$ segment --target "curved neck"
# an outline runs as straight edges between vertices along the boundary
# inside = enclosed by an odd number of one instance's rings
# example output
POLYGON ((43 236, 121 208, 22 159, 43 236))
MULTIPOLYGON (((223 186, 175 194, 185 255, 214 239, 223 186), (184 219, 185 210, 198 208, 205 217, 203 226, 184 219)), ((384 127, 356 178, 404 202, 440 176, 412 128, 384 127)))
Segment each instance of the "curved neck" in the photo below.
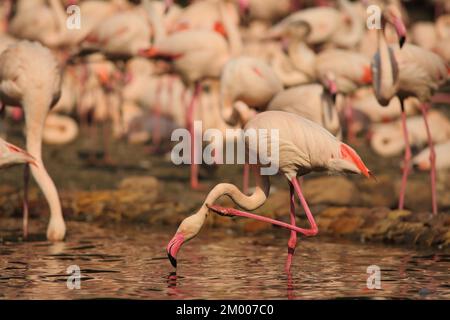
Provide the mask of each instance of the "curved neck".
POLYGON ((298 38, 295 38, 290 41, 288 48, 288 55, 294 67, 300 71, 308 75, 309 77, 314 78, 315 72, 315 55, 314 51, 309 48, 308 45, 298 38), (309 60, 304 58, 309 57, 309 60))
POLYGON ((274 54, 272 58, 271 65, 274 71, 286 87, 287 86, 291 86, 306 83, 311 81, 310 77, 302 72, 294 69, 290 60, 286 57, 284 53, 280 52, 274 54))
POLYGON ((376 56, 374 57, 374 61, 376 68, 373 81, 375 94, 379 102, 383 105, 387 105, 392 97, 396 95, 397 91, 398 69, 393 50, 389 48, 382 28, 378 33, 378 47, 376 56))
POLYGON ((349 1, 345 0, 341 0, 340 5, 342 9, 349 18, 350 20, 350 29, 345 28, 341 32, 337 32, 334 38, 334 42, 337 46, 347 48, 351 48, 358 44, 362 38, 364 34, 364 27, 365 23, 357 11, 357 9, 352 7, 352 5, 349 1))
POLYGON ((162 12, 156 8, 154 1, 146 0, 144 2, 144 6, 148 14, 149 20, 152 26, 153 30, 153 42, 156 43, 162 40, 166 35, 165 29, 163 21, 162 12))
POLYGON ((59 32, 64 33, 66 29, 66 15, 63 7, 60 0, 49 0, 50 4, 50 6, 55 16, 58 25, 59 31, 59 32))
MULTIPOLYGON (((252 195, 248 196, 241 192, 235 185, 227 183, 222 183, 217 185, 210 191, 200 209, 194 214, 200 218, 199 221, 202 226, 208 215, 209 211, 208 206, 212 205, 221 197, 225 195, 231 198, 235 204, 246 210, 252 211, 258 208, 264 204, 269 194, 270 186, 269 177, 260 175, 260 168, 257 166, 252 166, 256 169, 255 171, 256 187, 254 192, 252 195)), ((201 227, 199 226, 199 231, 201 227)))
POLYGON ((332 102, 332 98, 330 94, 324 89, 321 97, 322 111, 322 120, 324 124, 324 127, 334 135, 338 134, 340 129, 340 122, 335 103, 332 102))
POLYGON ((220 1, 219 4, 219 9, 222 21, 227 35, 231 56, 237 56, 241 54, 243 45, 242 43, 242 39, 240 34, 238 25, 235 24, 230 18, 231 14, 232 15, 236 13, 230 10, 236 10, 233 4, 220 1))

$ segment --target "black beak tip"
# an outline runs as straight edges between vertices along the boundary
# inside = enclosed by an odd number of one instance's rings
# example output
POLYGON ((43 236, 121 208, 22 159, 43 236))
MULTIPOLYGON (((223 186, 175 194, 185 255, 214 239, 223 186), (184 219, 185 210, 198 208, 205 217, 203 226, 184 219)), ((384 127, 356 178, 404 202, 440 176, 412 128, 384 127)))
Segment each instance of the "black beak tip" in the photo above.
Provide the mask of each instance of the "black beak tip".
POLYGON ((174 258, 168 251, 168 258, 172 266, 175 268, 177 267, 177 262, 176 258, 174 258))
POLYGON ((400 48, 402 48, 406 41, 406 37, 405 36, 401 36, 403 37, 400 37, 399 42, 400 48))

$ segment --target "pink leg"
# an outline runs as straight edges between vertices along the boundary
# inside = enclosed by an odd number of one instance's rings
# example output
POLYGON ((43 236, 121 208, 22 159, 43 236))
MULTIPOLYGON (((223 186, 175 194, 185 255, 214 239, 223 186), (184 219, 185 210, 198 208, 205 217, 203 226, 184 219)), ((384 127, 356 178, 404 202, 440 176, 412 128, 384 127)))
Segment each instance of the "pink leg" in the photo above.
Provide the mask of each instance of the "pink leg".
POLYGON ((159 80, 159 82, 156 90, 156 102, 154 115, 155 117, 155 126, 153 127, 152 134, 152 138, 153 146, 155 151, 159 149, 161 141, 161 101, 162 81, 164 80, 159 80))
POLYGON ((347 141, 350 143, 354 143, 355 139, 354 124, 353 117, 354 119, 353 109, 352 105, 350 101, 351 99, 350 97, 346 97, 346 103, 345 112, 347 131, 347 141))
POLYGON ((198 164, 196 164, 196 151, 195 153, 196 145, 194 127, 194 121, 195 109, 199 95, 200 95, 201 86, 199 82, 195 84, 194 94, 188 108, 187 117, 188 117, 187 121, 190 134, 191 138, 191 155, 190 176, 190 180, 191 188, 195 190, 199 189, 200 187, 198 179, 198 164))
POLYGON ((244 164, 243 173, 243 192, 244 194, 248 194, 249 182, 249 177, 250 165, 247 163, 244 164))
POLYGON ((450 104, 450 94, 446 93, 438 93, 432 96, 431 101, 432 103, 443 104, 450 104))
POLYGON ((25 240, 28 236, 28 222, 29 218, 28 199, 28 190, 29 182, 30 168, 28 164, 26 164, 24 170, 24 184, 23 213, 23 236, 25 240))
POLYGON ((308 206, 305 200, 298 182, 294 177, 290 182, 292 183, 297 194, 304 209, 312 229, 306 229, 298 227, 294 225, 266 217, 251 213, 246 212, 232 208, 227 208, 216 205, 211 205, 207 207, 219 215, 228 216, 239 216, 273 224, 295 232, 298 232, 306 236, 313 236, 318 233, 318 229, 316 223, 308 206))
MULTIPOLYGON (((295 251, 297 240, 297 234, 295 231, 291 231, 290 240, 289 238, 288 245, 288 255, 287 257, 285 269, 287 273, 289 273, 291 268, 292 260, 295 251)), ((296 225, 295 214, 295 199, 294 188, 292 184, 290 184, 290 221, 291 225, 295 226, 296 225)))
POLYGON ((430 174, 432 194, 432 211, 435 216, 438 211, 437 203, 436 188, 436 157, 434 145, 431 134, 431 132, 429 127, 427 111, 428 107, 426 104, 422 104, 421 108, 427 133, 428 143, 430 151, 430 161, 431 167, 430 174))
POLYGON ((402 109, 401 117, 403 132, 405 143, 405 151, 403 168, 403 172, 400 192, 399 203, 398 207, 401 211, 404 207, 404 201, 407 181, 410 169, 411 153, 411 147, 410 147, 408 131, 406 121, 406 114, 403 105, 403 101, 401 101, 402 109))

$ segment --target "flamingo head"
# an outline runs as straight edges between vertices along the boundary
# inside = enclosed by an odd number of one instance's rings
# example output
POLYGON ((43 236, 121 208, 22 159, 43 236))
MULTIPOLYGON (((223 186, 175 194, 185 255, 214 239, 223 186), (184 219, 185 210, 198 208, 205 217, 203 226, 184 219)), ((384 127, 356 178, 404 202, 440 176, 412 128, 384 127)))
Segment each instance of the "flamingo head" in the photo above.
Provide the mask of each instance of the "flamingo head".
POLYGON ((328 165, 328 169, 334 172, 349 173, 355 174, 359 174, 363 175, 368 178, 374 178, 374 176, 361 159, 354 149, 344 143, 341 143, 339 153, 337 157, 333 156, 329 161, 328 165))
POLYGON ((250 6, 250 0, 238 0, 239 7, 239 11, 242 17, 243 16, 247 16, 249 14, 250 6))
POLYGON ((37 166, 37 163, 35 158, 27 152, 16 146, 7 142, 2 140, 0 144, 0 168, 11 166, 15 164, 29 164, 37 166))
POLYGON ((324 76, 323 81, 322 81, 324 85, 326 91, 331 95, 333 103, 335 104, 336 102, 336 98, 338 93, 336 81, 336 78, 333 72, 327 72, 324 76))
POLYGON ((383 14, 384 22, 389 23, 394 27, 398 37, 399 41, 400 48, 402 48, 406 40, 406 33, 407 33, 405 25, 403 21, 401 13, 399 9, 394 5, 389 5, 384 9, 383 14))
MULTIPOLYGON (((180 248, 184 243, 190 240, 196 236, 199 232, 202 226, 206 216, 203 214, 198 214, 201 212, 197 212, 199 213, 190 216, 183 220, 174 236, 170 241, 167 246, 167 254, 172 266, 176 268, 177 264, 177 255, 180 248)), ((200 210, 205 208, 205 207, 200 210)))
POLYGON ((174 3, 174 1, 172 0, 164 0, 164 14, 167 14, 170 10, 174 3))

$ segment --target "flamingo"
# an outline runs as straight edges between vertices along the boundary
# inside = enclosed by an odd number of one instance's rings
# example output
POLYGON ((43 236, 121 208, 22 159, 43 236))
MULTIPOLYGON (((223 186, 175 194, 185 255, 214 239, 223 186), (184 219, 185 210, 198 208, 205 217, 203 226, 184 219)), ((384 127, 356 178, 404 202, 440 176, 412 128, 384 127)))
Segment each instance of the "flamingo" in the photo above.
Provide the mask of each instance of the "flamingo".
POLYGON ((293 8, 293 0, 267 0, 263 1, 257 0, 235 0, 238 4, 241 15, 247 15, 251 19, 267 21, 268 24, 283 17, 290 13, 293 8))
POLYGON ((97 49, 101 51, 105 54, 114 57, 128 57, 137 55, 140 49, 150 46, 151 30, 146 11, 141 7, 130 10, 117 13, 105 19, 96 26, 88 35, 82 45, 84 47, 90 49, 97 49))
POLYGON ((269 37, 275 37, 281 35, 287 27, 291 24, 300 22, 309 24, 310 32, 306 39, 306 43, 310 45, 321 45, 326 43, 343 48, 352 48, 360 41, 364 34, 364 19, 360 16, 358 8, 353 6, 348 0, 340 0, 339 5, 343 11, 330 7, 315 7, 309 8, 295 12, 288 16, 272 27, 269 33, 269 37))
MULTIPOLYGON (((450 168, 450 140, 441 144, 436 144, 435 148, 436 158, 436 170, 442 170, 450 168)), ((430 154, 430 148, 427 148, 415 156, 412 160, 413 167, 417 168, 423 171, 428 171, 431 169, 430 154)))
MULTIPOLYGON (((278 166, 280 172, 286 176, 290 189, 290 224, 254 214, 228 208, 219 207, 213 203, 222 196, 227 195, 237 204, 247 210, 254 210, 264 204, 268 196, 270 188, 269 175, 262 175, 257 169, 257 186, 252 196, 246 196, 233 184, 222 183, 215 186, 209 193, 200 209, 194 214, 184 219, 173 237, 167 245, 168 258, 173 266, 177 267, 177 255, 181 246, 198 234, 206 219, 210 210, 219 214, 227 216, 240 216, 274 224, 290 230, 291 234, 288 244, 288 256, 286 262, 286 271, 289 272, 296 244, 298 232, 307 236, 315 236, 318 231, 317 225, 304 197, 297 176, 302 176, 313 171, 347 172, 372 177, 371 173, 357 154, 351 147, 339 141, 320 125, 301 117, 287 112, 277 111, 266 111, 257 115, 246 124, 245 130, 254 129, 277 130, 279 137, 267 135, 265 143, 269 146, 274 143, 278 143, 278 160, 275 161, 278 166), (310 229, 299 228, 295 224, 295 205, 294 190, 297 195, 304 209, 311 227, 310 229)), ((259 154, 254 145, 246 141, 248 153, 259 154)), ((259 169, 259 163, 255 166, 259 169)))
MULTIPOLYGON (((446 82, 448 74, 445 62, 437 54, 408 43, 402 47, 404 39, 400 38, 400 47, 388 46, 382 31, 379 30, 378 41, 378 50, 372 61, 372 72, 374 76, 373 86, 378 102, 382 105, 387 105, 396 94, 399 98, 402 106, 402 123, 406 148, 405 151, 403 172, 399 202, 399 209, 403 209, 405 192, 411 157, 409 138, 403 104, 404 99, 411 96, 417 97, 422 103, 421 108, 427 133, 430 150, 430 159, 431 165, 430 176, 432 192, 432 213, 436 215, 438 211, 436 193, 435 154, 427 116, 427 104, 435 91, 446 82)), ((398 8, 389 5, 383 13, 384 23, 391 23, 404 34, 405 30, 398 8)))
MULTIPOLYGON (((393 123, 379 124, 373 130, 371 141, 371 146, 376 153, 383 156, 390 156, 395 155, 406 149, 406 147, 403 136, 402 120, 393 123)), ((441 143, 450 139, 450 122, 446 116, 437 111, 431 111, 428 115, 429 121, 434 125, 428 129, 430 129, 430 131, 433 143, 441 143)), ((411 145, 418 146, 420 147, 427 143, 427 130, 422 117, 419 115, 410 117, 406 121, 406 125, 408 129, 408 140, 411 145)), ((404 102, 406 111, 408 105, 409 99, 404 102)))
POLYGON ((336 85, 337 92, 344 96, 345 106, 345 113, 347 120, 347 136, 349 141, 354 141, 353 118, 353 109, 351 104, 352 96, 358 88, 365 86, 371 85, 372 79, 370 64, 370 59, 363 55, 354 51, 338 49, 326 49, 316 56, 316 66, 317 78, 325 85, 329 83, 329 79, 332 78, 336 85))
MULTIPOLYGON (((223 28, 216 26, 216 31, 204 30, 189 30, 179 31, 164 37, 155 43, 151 48, 142 50, 141 55, 151 58, 156 58, 158 57, 170 60, 173 66, 174 70, 180 74, 184 82, 189 86, 194 88, 192 98, 188 108, 187 123, 192 137, 194 137, 193 118, 196 106, 201 90, 201 81, 208 78, 219 78, 223 68, 227 61, 240 52, 241 48, 241 40, 236 26, 227 14, 235 8, 230 6, 230 4, 219 2, 219 7, 221 14, 223 24, 223 28)), ((191 145, 192 152, 191 155, 191 177, 190 184, 193 189, 198 189, 200 186, 198 180, 198 166, 195 158, 195 139, 193 139, 191 145)))
POLYGON ((5 168, 13 165, 20 164, 30 164, 36 166, 36 159, 27 152, 16 146, 0 138, 0 168, 5 168))
MULTIPOLYGON (((44 194, 50 208, 50 220, 47 230, 47 239, 54 241, 63 240, 66 229, 62 213, 62 209, 57 190, 43 163, 42 156, 42 137, 45 120, 50 109, 58 100, 60 96, 61 84, 60 70, 56 59, 52 54, 49 49, 36 42, 30 42, 25 40, 11 46, 0 55, 0 97, 4 104, 22 106, 25 116, 26 149, 36 160, 37 166, 31 166, 31 173, 44 194)), ((24 237, 28 234, 27 223, 28 218, 27 187, 29 168, 27 165, 25 171, 24 224, 24 237)))
POLYGON ((242 117, 237 119, 235 102, 240 101, 244 103, 250 108, 262 111, 265 109, 272 98, 283 89, 282 83, 270 66, 262 60, 255 58, 243 56, 239 56, 228 61, 223 70, 220 80, 221 85, 220 90, 222 110, 222 116, 226 122, 234 125, 240 120, 243 125, 249 120, 242 117))
MULTIPOLYGON (((221 114, 226 123, 233 125, 239 124, 244 125, 254 114, 249 108, 260 110, 265 110, 270 101, 283 87, 282 83, 270 66, 263 61, 255 58, 241 56, 230 60, 225 66, 221 76, 220 83, 221 114)), ((244 163, 243 184, 243 191, 247 194, 249 179, 249 166, 244 163)))
POLYGON ((326 129, 336 137, 341 138, 341 128, 337 111, 331 94, 326 88, 319 84, 312 84, 308 85, 296 86, 280 92, 274 97, 268 106, 267 110, 277 110, 289 112, 296 114, 317 123, 326 129))

